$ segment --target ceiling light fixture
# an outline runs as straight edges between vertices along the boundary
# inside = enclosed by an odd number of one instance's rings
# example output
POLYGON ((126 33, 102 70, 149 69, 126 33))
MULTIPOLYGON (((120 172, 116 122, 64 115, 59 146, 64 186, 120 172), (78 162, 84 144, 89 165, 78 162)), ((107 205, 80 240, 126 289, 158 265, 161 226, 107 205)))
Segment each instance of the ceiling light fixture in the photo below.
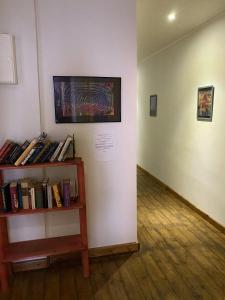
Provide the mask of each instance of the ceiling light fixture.
POLYGON ((167 18, 169 22, 173 22, 176 18, 176 14, 177 13, 174 12, 170 13, 167 17, 167 18))

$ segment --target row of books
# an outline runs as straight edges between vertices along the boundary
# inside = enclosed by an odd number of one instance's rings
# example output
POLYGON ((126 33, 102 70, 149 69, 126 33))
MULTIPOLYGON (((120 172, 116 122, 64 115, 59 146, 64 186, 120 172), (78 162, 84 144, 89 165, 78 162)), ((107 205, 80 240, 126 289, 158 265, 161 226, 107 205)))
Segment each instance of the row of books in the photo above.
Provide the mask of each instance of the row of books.
POLYGON ((43 133, 37 138, 35 138, 30 142, 27 140, 22 144, 17 143, 7 139, 0 150, 0 164, 13 164, 16 166, 37 163, 41 163, 59 161, 63 161, 69 158, 75 158, 75 146, 74 135, 72 136, 68 135, 66 139, 62 141, 55 141, 51 142, 47 137, 47 133, 43 133))
POLYGON ((71 183, 70 179, 63 179, 62 183, 55 183, 51 184, 47 178, 40 182, 36 182, 29 178, 4 184, 1 188, 2 198, 2 203, 0 203, 1 209, 5 212, 16 212, 21 209, 51 208, 56 207, 70 207, 71 203, 71 183))

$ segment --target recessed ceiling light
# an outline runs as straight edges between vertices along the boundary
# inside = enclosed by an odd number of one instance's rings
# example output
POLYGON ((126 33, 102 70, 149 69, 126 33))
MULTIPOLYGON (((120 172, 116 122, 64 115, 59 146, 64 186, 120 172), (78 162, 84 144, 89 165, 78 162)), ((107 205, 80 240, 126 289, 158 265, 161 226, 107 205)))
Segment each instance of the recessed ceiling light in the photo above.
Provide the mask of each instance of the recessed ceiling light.
POLYGON ((170 13, 167 17, 167 18, 169 22, 173 22, 176 18, 176 14, 177 13, 174 12, 170 13))

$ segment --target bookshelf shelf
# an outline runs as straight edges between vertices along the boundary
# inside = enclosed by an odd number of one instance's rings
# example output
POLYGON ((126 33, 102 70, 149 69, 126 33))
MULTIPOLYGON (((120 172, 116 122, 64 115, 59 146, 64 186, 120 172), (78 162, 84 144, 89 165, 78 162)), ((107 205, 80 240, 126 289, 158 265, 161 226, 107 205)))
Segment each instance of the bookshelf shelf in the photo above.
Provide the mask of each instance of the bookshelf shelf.
POLYGON ((68 253, 83 249, 81 237, 80 235, 70 235, 72 236, 67 236, 52 238, 40 239, 36 240, 19 242, 15 243, 11 243, 6 249, 6 254, 3 261, 6 262, 12 262, 20 260, 27 258, 38 258, 36 257, 55 255, 68 253))
POLYGON ((78 203, 74 203, 70 207, 66 207, 56 208, 58 207, 50 208, 44 208, 28 209, 24 209, 18 210, 18 212, 13 213, 15 212, 0 213, 0 218, 4 218, 5 217, 7 218, 20 215, 25 215, 42 213, 55 212, 66 211, 70 210, 79 209, 84 207, 84 204, 78 203))
POLYGON ((56 167, 69 166, 78 165, 82 163, 82 159, 78 157, 77 158, 60 162, 52 162, 42 163, 28 164, 23 166, 23 165, 16 166, 14 165, 10 165, 4 164, 6 165, 0 165, 0 170, 13 170, 18 169, 41 168, 52 167, 56 167))
POLYGON ((86 207, 85 192, 84 169, 84 164, 81 158, 76 158, 71 160, 67 160, 63 162, 55 162, 49 163, 31 164, 23 166, 5 165, 0 165, 0 186, 4 185, 4 171, 33 168, 65 167, 72 167, 76 168, 79 197, 79 202, 73 203, 70 207, 52 208, 24 209, 14 212, 0 213, 0 279, 2 291, 6 291, 9 287, 9 277, 10 263, 19 260, 41 256, 45 255, 46 256, 68 253, 77 251, 81 251, 83 270, 84 277, 89 277, 90 271, 89 264, 87 230, 86 207), (42 239, 13 243, 9 243, 8 236, 7 220, 13 216, 17 216, 41 213, 56 212, 65 211, 79 209, 80 234, 60 237, 42 239))

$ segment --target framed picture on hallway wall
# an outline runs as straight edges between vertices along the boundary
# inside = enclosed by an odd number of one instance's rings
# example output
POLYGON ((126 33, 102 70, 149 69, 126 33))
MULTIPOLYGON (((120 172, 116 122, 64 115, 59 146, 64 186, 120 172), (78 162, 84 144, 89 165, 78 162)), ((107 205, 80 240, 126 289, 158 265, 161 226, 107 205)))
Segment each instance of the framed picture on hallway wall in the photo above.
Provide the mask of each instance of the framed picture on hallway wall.
POLYGON ((157 116, 157 95, 151 95, 150 98, 150 116, 157 116))
POLYGON ((212 121, 213 109, 214 91, 214 87, 212 86, 205 86, 207 87, 202 87, 198 88, 198 94, 197 113, 197 119, 201 121, 212 121))
POLYGON ((53 76, 55 110, 55 119, 56 123, 82 123, 105 122, 121 122, 121 77, 99 77, 77 76, 53 76))

